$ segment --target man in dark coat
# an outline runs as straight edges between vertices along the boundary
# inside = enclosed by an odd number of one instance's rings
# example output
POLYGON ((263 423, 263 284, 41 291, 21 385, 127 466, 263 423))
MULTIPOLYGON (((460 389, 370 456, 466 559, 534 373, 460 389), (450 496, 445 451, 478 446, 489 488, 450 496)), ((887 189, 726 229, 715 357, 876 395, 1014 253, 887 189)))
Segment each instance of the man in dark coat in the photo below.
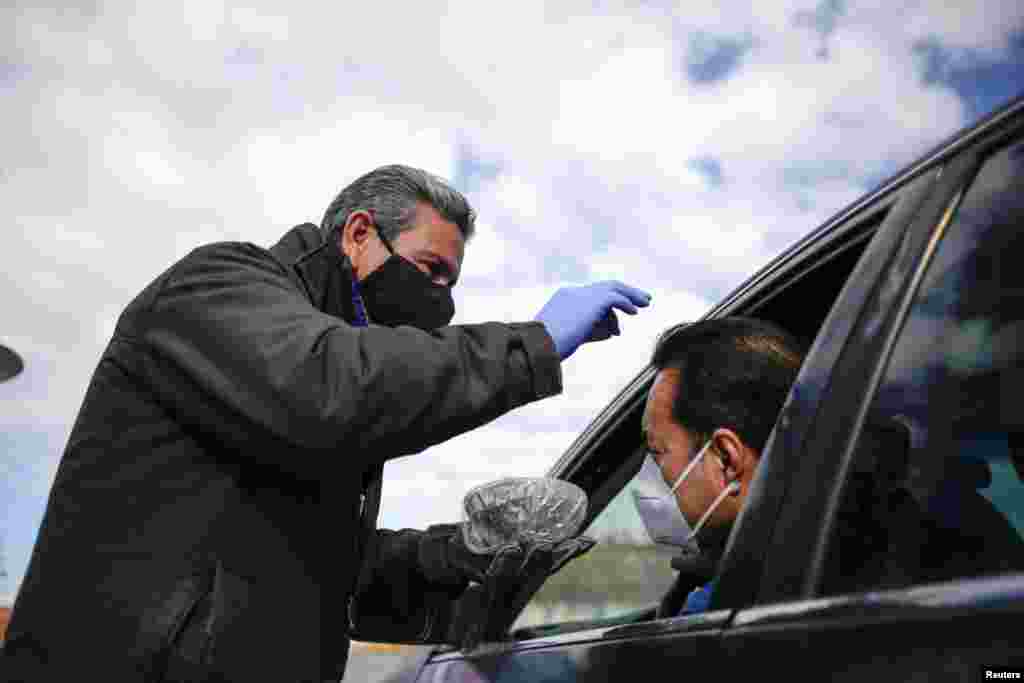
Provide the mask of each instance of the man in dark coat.
MULTIPOLYGON (((319 225, 300 224, 268 250, 248 243, 216 243, 196 249, 153 281, 126 308, 92 378, 58 470, 26 577, 17 596, 0 667, 4 680, 203 681, 316 681, 340 679, 347 655, 355 590, 365 549, 375 563, 374 580, 391 584, 417 620, 394 624, 395 640, 429 640, 438 626, 429 601, 454 598, 472 575, 458 556, 458 534, 443 526, 440 533, 373 531, 376 510, 365 501, 387 459, 412 454, 488 422, 513 408, 561 392, 560 363, 582 343, 617 333, 613 307, 632 313, 650 297, 618 282, 559 290, 530 323, 447 326, 454 312, 451 297, 475 216, 465 199, 441 180, 417 169, 393 165, 372 171, 342 190, 319 225)), ((382 633, 373 615, 395 613, 394 605, 374 605, 375 591, 357 609, 382 633)))

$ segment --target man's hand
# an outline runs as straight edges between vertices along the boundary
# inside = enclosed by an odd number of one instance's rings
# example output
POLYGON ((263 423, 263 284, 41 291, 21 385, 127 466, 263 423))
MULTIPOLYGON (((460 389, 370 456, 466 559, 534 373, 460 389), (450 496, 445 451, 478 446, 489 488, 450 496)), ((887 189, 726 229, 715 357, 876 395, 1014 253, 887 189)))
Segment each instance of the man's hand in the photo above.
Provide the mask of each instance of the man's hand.
POLYGON ((466 584, 470 581, 482 583, 494 556, 472 553, 465 544, 461 524, 438 524, 428 528, 420 539, 418 553, 418 560, 421 573, 430 581, 450 585, 466 584))
POLYGON ((572 355, 579 346, 586 342, 603 340, 620 333, 614 309, 619 309, 631 315, 637 314, 637 306, 646 307, 652 298, 648 293, 617 281, 606 281, 578 287, 564 287, 558 290, 535 317, 536 321, 543 323, 554 341, 557 353, 563 361, 572 355))
POLYGON ((472 552, 465 543, 461 524, 438 524, 428 528, 419 540, 418 560, 421 573, 430 581, 450 585, 458 585, 472 581, 483 585, 491 577, 549 575, 557 571, 569 561, 589 551, 595 542, 582 536, 553 544, 510 545, 489 554, 480 554, 472 552))
POLYGON ((477 554, 470 551, 464 542, 460 523, 430 526, 420 539, 419 550, 420 571, 429 581, 455 586, 473 583, 456 602, 448 623, 447 641, 468 651, 484 640, 497 639, 502 635, 497 630, 504 612, 502 607, 512 603, 519 592, 528 587, 536 587, 570 561, 588 552, 595 544, 595 540, 582 536, 554 543, 508 545, 491 554, 477 554))
POLYGON ((586 553, 595 545, 595 541, 587 537, 579 537, 552 544, 510 545, 497 551, 482 584, 470 586, 457 602, 449 624, 447 641, 468 652, 482 642, 501 640, 509 609, 516 607, 516 600, 523 590, 535 591, 544 581, 573 559, 586 553))

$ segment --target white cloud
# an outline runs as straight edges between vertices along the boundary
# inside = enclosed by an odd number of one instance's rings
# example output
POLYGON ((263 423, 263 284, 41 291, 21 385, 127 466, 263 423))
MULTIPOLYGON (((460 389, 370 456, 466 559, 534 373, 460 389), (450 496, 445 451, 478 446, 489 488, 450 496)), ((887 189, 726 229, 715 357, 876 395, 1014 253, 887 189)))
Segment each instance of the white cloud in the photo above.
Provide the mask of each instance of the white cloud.
POLYGON ((307 219, 319 224, 323 210, 343 185, 376 166, 399 163, 430 169, 435 173, 450 178, 454 170, 454 142, 440 129, 421 126, 413 120, 404 120, 373 111, 371 102, 358 102, 359 108, 338 107, 317 117, 315 122, 296 121, 272 130, 253 130, 239 146, 243 156, 232 160, 235 170, 254 178, 259 193, 256 199, 262 215, 270 219, 265 239, 299 221, 307 219))
POLYGON ((459 297, 462 291, 472 286, 473 282, 481 280, 491 280, 499 278, 505 273, 512 263, 526 255, 526 251, 506 238, 487 220, 477 220, 476 231, 466 250, 460 280, 463 284, 456 288, 455 295, 459 297))
POLYGON ((500 208, 513 213, 523 220, 536 220, 541 217, 540 206, 540 197, 537 187, 520 177, 502 175, 494 182, 496 202, 500 208))
POLYGON ((660 105, 673 99, 670 46, 663 35, 655 33, 652 37, 656 44, 611 55, 591 73, 581 74, 579 78, 565 81, 560 88, 558 117, 552 122, 552 138, 556 144, 581 150, 606 162, 625 162, 631 153, 653 151, 664 141, 659 136, 671 127, 666 109, 660 105))
POLYGON ((241 34, 256 39, 262 39, 277 43, 283 42, 294 36, 291 30, 291 22, 288 16, 277 14, 264 13, 250 7, 236 7, 230 9, 230 16, 233 24, 241 34))
POLYGON ((460 291, 456 287, 455 294, 458 304, 457 315, 452 324, 469 324, 496 321, 514 321, 518 322, 532 320, 557 287, 538 285, 532 285, 512 288, 504 288, 499 291, 477 289, 460 291))
POLYGON ((670 235, 681 248, 694 253, 698 259, 705 259, 714 264, 748 258, 760 245, 762 237, 762 230, 747 223, 722 225, 713 218, 706 215, 677 215, 670 224, 670 235))
POLYGON ((172 146, 169 131, 150 111, 116 111, 111 114, 110 128, 104 141, 104 157, 105 167, 114 174, 115 179, 127 189, 135 188, 148 190, 155 193, 171 191, 186 185, 186 175, 179 166, 189 162, 187 158, 179 162, 174 159, 177 154, 172 146))
POLYGON ((390 461, 385 468, 385 479, 381 507, 381 525, 392 528, 412 525, 422 528, 430 524, 458 521, 461 517, 461 501, 473 487, 506 477, 544 476, 558 457, 576 436, 576 432, 525 432, 510 420, 513 414, 496 423, 457 437, 416 456, 390 461))

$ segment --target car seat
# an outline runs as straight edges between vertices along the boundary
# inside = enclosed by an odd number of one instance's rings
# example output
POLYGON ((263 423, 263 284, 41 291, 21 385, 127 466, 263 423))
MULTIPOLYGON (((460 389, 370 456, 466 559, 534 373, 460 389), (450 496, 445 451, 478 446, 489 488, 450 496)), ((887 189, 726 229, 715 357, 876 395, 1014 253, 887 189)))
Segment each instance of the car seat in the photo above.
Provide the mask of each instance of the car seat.
POLYGON ((826 593, 892 588, 964 577, 1024 570, 1024 540, 1003 514, 978 491, 988 487, 993 479, 989 463, 974 453, 949 450, 945 456, 935 447, 917 450, 913 423, 902 415, 868 421, 858 443, 854 467, 839 512, 822 583, 826 593), (914 476, 922 480, 920 468, 934 467, 932 484, 924 495, 911 481, 910 453, 916 453, 914 476))

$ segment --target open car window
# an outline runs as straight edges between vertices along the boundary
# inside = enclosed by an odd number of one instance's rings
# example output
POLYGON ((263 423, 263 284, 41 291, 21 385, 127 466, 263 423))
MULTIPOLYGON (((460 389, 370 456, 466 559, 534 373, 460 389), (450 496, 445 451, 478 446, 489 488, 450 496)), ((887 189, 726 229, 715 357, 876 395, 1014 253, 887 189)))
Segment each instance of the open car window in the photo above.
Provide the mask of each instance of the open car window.
MULTIPOLYGON (((559 473, 583 487, 590 496, 594 515, 585 533, 597 539, 598 544, 588 555, 576 560, 546 582, 526 604, 509 630, 514 639, 520 640, 654 619, 657 608, 674 584, 678 574, 669 563, 676 552, 653 545, 633 504, 632 492, 642 456, 639 440, 640 418, 653 373, 648 369, 612 405, 611 414, 602 415, 585 436, 590 442, 571 462, 562 462, 559 473)), ((831 237, 785 264, 742 298, 718 309, 720 315, 753 315, 776 323, 810 344, 849 277, 896 198, 892 197, 842 225, 831 237)))
MULTIPOLYGON (((545 583, 527 604, 511 628, 520 638, 547 635, 548 631, 530 629, 559 623, 565 627, 558 631, 579 630, 603 624, 630 621, 655 608, 676 578, 669 562, 675 553, 652 542, 634 505, 633 491, 650 494, 638 479, 638 475, 634 475, 582 532, 599 543, 584 556, 572 562, 545 583)), ((638 450, 631 459, 632 466, 643 453, 638 450)))

